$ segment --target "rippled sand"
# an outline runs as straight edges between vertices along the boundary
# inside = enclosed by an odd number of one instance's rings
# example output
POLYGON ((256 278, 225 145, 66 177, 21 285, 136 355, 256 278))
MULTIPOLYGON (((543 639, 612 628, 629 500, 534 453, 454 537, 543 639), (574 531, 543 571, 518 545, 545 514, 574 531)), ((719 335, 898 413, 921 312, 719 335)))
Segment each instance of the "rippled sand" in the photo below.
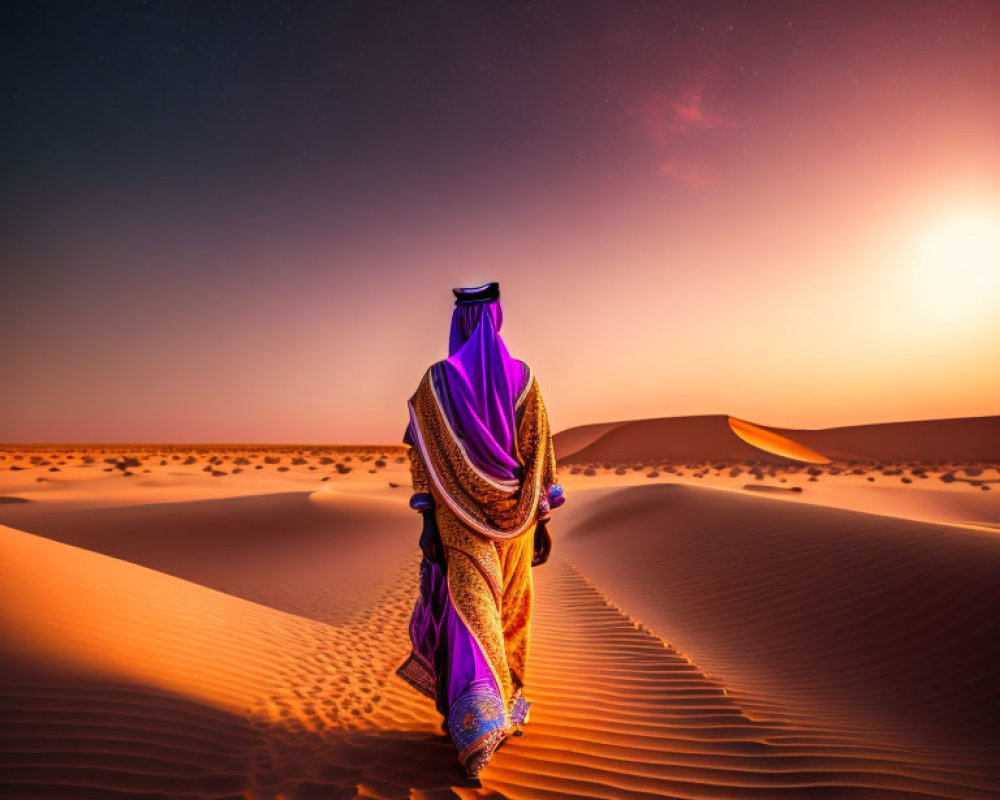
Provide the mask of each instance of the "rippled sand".
POLYGON ((805 466, 713 465, 710 461, 671 464, 560 466, 568 501, 555 515, 553 560, 534 572, 537 592, 528 691, 534 709, 524 737, 509 740, 484 772, 481 789, 464 786, 432 705, 392 674, 408 647, 406 624, 416 593, 419 523, 406 504, 410 489, 401 450, 192 448, 178 452, 152 446, 131 452, 6 450, 0 463, 0 496, 25 501, 0 503, 0 729, 5 767, 0 773, 0 796, 21 798, 170 797, 238 798, 561 797, 806 798, 1000 797, 1000 696, 1000 542, 990 526, 1000 522, 999 491, 983 491, 996 468, 944 463, 920 478, 900 462, 833 474, 837 459, 812 475, 805 466), (799 492, 751 491, 746 486, 801 487, 799 492))

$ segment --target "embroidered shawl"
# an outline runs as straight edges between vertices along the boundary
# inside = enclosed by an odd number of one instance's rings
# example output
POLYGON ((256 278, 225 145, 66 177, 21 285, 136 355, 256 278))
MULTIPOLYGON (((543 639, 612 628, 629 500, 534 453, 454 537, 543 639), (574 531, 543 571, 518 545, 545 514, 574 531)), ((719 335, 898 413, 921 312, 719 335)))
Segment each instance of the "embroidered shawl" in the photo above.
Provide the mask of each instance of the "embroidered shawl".
POLYGON ((414 489, 431 492, 437 502, 446 504, 459 519, 474 530, 492 539, 503 540, 515 538, 529 529, 538 516, 540 507, 548 507, 544 499, 556 482, 556 459, 547 413, 537 381, 529 366, 528 379, 515 404, 515 418, 517 426, 516 453, 520 468, 520 479, 498 480, 486 474, 472 462, 462 441, 451 427, 433 380, 433 367, 426 370, 416 390, 407 403, 410 416, 410 430, 414 444, 410 451, 411 465, 415 476, 414 489))

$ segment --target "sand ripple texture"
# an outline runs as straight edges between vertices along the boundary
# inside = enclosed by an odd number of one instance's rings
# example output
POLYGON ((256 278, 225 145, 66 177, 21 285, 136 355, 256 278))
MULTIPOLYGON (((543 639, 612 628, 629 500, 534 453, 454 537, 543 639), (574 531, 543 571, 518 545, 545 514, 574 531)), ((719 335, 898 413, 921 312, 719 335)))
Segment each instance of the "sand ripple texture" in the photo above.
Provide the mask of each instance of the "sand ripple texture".
MULTIPOLYGON (((706 599, 695 622, 671 632, 668 617, 651 614, 659 595, 649 587, 677 584, 655 540, 628 543, 621 528, 601 542, 592 513, 582 510, 557 533, 554 559, 536 571, 535 623, 528 680, 534 711, 525 736, 507 741, 483 774, 482 788, 462 785, 452 747, 441 735, 433 705, 392 675, 408 646, 406 626, 416 591, 418 559, 411 519, 386 510, 385 524, 407 519, 397 538, 378 538, 381 560, 389 565, 373 584, 358 568, 356 592, 365 600, 340 615, 298 614, 268 605, 266 591, 250 599, 157 570, 153 553, 141 564, 9 527, 0 527, 0 630, 5 644, 0 679, 0 798, 158 798, 526 798, 1000 798, 1000 774, 985 749, 961 748, 953 737, 941 746, 874 725, 856 724, 802 702, 799 693, 766 692, 769 657, 787 669, 789 641, 762 635, 753 671, 740 672, 742 638, 726 639, 726 625, 751 624, 755 608, 797 619, 796 591, 762 574, 758 595, 744 593, 727 624, 708 625, 714 605, 706 599), (607 555, 627 546, 635 550, 635 561, 607 555), (711 633, 700 640, 689 632, 703 622, 711 633), (601 573, 617 563, 616 579, 602 582, 601 573), (767 599, 770 592, 786 592, 784 606, 767 599), (695 657, 680 642, 688 639, 706 658, 695 657)), ((810 600, 828 626, 844 614, 880 635, 896 608, 873 608, 867 621, 856 607, 813 594, 810 600)), ((762 498, 739 497, 759 512, 746 525, 782 531, 788 506, 762 498)), ((989 665, 962 650, 964 660, 950 675, 968 674, 967 691, 978 691, 989 665)), ((643 497, 639 507, 656 525, 632 518, 633 530, 663 532, 667 518, 649 510, 663 499, 643 497)), ((766 559, 715 548, 732 569, 759 570, 766 559)), ((871 683, 883 679, 858 668, 857 641, 845 639, 844 667, 871 683)), ((810 558, 831 565, 843 558, 821 535, 810 558)), ((703 490, 685 497, 708 516, 716 496, 703 490)), ((708 570, 715 563, 689 543, 690 569, 708 570)), ((267 575, 268 586, 296 580, 293 569, 283 576, 267 575)), ((348 559, 333 571, 347 581, 353 566, 348 559)), ((796 556, 811 564, 804 544, 796 556)), ((968 570, 955 580, 969 583, 968 570)))

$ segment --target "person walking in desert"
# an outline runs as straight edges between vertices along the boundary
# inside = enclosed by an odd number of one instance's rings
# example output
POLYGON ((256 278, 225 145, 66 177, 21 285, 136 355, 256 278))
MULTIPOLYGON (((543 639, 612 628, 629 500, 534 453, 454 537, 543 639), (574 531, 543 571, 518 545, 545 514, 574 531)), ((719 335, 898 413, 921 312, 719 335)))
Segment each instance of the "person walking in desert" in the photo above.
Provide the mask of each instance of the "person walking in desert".
POLYGON ((503 318, 497 282, 476 287, 452 289, 456 297, 451 323, 448 357, 429 366, 407 404, 410 418, 403 440, 408 445, 413 488, 410 506, 422 515, 420 590, 409 624, 411 651, 395 672, 417 690, 434 700, 467 778, 474 780, 503 741, 528 721, 530 706, 525 694, 533 601, 532 568, 547 561, 552 543, 546 528, 552 510, 564 502, 563 490, 557 481, 555 452, 547 414, 535 375, 527 363, 511 357, 499 333, 503 318))

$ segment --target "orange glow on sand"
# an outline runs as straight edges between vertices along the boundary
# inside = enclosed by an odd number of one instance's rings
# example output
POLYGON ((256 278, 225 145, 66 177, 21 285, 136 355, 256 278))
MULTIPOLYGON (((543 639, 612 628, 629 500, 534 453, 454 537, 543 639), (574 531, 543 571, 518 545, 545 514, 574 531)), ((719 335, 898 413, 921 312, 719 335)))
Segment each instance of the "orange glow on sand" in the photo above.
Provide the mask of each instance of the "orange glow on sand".
POLYGON ((731 428, 736 435, 749 444, 766 452, 809 463, 832 463, 830 459, 814 450, 766 428, 758 426, 746 421, 729 416, 728 421, 731 428))

